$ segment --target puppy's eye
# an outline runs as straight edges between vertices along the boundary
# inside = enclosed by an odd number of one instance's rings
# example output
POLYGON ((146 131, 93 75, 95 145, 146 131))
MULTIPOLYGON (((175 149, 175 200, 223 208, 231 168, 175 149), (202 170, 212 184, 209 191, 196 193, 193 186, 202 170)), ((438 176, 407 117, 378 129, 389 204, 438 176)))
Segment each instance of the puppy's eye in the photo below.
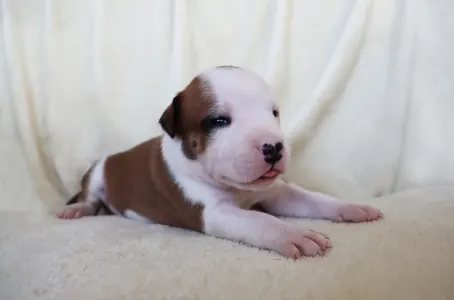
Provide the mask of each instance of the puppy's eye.
POLYGON ((206 117, 201 123, 202 129, 207 133, 211 132, 213 130, 224 127, 228 126, 231 122, 231 117, 221 116, 219 117, 206 117))
POLYGON ((278 110, 274 109, 273 112, 274 117, 278 117, 279 115, 279 114, 278 110))
POLYGON ((214 118, 210 119, 210 125, 213 127, 221 127, 229 125, 231 123, 231 119, 228 117, 216 117, 218 118, 214 118))

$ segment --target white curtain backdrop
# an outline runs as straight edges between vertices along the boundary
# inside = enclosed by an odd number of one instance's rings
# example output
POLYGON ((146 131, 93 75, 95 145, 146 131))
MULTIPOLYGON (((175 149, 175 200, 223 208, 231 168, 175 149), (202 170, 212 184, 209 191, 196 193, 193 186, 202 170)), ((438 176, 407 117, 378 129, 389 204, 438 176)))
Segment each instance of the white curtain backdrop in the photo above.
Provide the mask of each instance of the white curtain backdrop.
POLYGON ((197 0, 76 0, 3 0, 1 4, 0 63, 0 210, 51 210, 77 189, 80 177, 93 160, 102 155, 124 149, 161 132, 157 120, 174 95, 200 70, 217 65, 234 64, 254 70, 269 82, 282 109, 283 127, 292 144, 293 164, 288 176, 299 184, 343 197, 378 196, 410 188, 454 184, 454 1, 446 0, 197 0))

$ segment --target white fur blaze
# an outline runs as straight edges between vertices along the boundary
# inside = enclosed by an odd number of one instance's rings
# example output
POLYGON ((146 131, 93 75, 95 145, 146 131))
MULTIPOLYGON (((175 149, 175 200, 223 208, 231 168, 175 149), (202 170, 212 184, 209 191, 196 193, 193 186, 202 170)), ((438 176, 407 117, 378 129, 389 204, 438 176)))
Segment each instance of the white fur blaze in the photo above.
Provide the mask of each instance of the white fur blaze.
POLYGON ((109 203, 105 190, 106 189, 104 172, 105 168, 106 157, 97 162, 92 171, 89 181, 87 195, 87 202, 92 202, 94 203, 98 201, 102 201, 109 209, 111 211, 117 215, 122 215, 118 210, 109 203))
POLYGON ((133 220, 146 223, 153 223, 152 221, 145 217, 139 214, 133 210, 129 209, 128 209, 123 212, 124 217, 125 217, 131 220, 133 220))
POLYGON ((104 165, 107 158, 103 158, 103 159, 97 162, 93 168, 89 178, 89 181, 87 186, 86 197, 86 202, 90 203, 100 201, 106 202, 105 188, 104 165))

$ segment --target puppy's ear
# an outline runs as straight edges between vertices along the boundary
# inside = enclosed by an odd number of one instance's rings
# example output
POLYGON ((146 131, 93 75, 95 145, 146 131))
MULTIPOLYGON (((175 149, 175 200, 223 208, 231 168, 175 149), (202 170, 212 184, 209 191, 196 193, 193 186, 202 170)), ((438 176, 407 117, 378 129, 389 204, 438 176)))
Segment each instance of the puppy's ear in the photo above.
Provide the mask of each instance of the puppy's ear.
POLYGON ((181 100, 182 96, 179 92, 173 99, 171 104, 168 106, 159 119, 159 123, 164 131, 172 138, 174 138, 177 132, 177 129, 179 125, 180 116, 181 108, 181 100))

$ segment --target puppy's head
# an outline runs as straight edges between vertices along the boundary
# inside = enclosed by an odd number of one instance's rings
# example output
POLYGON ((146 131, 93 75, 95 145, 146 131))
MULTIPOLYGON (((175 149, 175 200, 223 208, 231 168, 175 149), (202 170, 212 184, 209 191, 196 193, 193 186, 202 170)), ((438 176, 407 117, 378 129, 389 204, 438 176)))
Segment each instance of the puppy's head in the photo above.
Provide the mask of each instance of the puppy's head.
POLYGON ((285 170, 289 157, 289 150, 279 125, 279 110, 275 103, 267 85, 262 78, 252 72, 234 67, 219 67, 205 71, 195 77, 189 85, 176 96, 160 118, 159 122, 166 133, 177 142, 185 158, 193 164, 198 164, 203 173, 198 176, 214 181, 222 185, 243 190, 253 190, 265 187, 274 182, 285 170))

